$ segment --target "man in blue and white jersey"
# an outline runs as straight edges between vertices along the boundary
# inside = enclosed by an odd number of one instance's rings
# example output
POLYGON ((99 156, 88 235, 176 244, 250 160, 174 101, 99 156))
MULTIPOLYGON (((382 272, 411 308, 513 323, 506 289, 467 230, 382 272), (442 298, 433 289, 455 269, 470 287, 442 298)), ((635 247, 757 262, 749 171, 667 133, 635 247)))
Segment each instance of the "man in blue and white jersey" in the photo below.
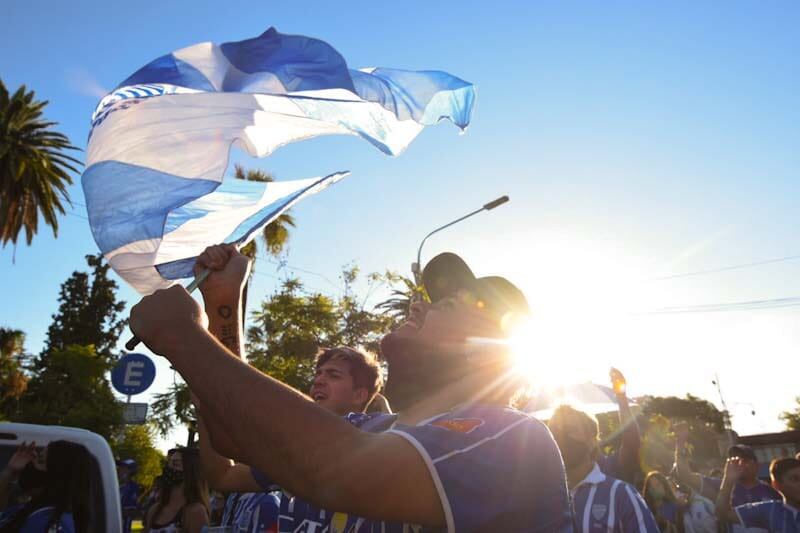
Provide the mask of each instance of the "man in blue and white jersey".
MULTIPOLYGON (((732 490, 732 505, 736 507, 747 504, 768 501, 780 500, 781 496, 773 487, 758 478, 759 463, 754 451, 749 446, 738 444, 729 448, 727 456, 741 466, 741 472, 737 478, 732 490)), ((721 478, 705 476, 692 471, 689 464, 688 433, 688 425, 684 423, 675 426, 676 441, 675 460, 675 471, 680 482, 688 485, 705 497, 713 501, 718 500, 723 482, 721 478)), ((730 533, 756 533, 763 532, 764 528, 750 528, 732 521, 727 528, 730 533)))
POLYGON ((774 459, 770 466, 770 476, 773 487, 780 493, 782 500, 770 500, 733 507, 732 501, 734 488, 746 469, 741 458, 734 457, 728 460, 717 502, 717 513, 720 518, 734 524, 740 524, 749 528, 758 528, 774 533, 800 533, 800 460, 793 458, 774 459))
POLYGON ((603 473, 597 463, 599 452, 598 424, 594 418, 569 406, 561 406, 555 410, 548 424, 561 451, 574 506, 575 530, 582 533, 598 532, 629 533, 637 532, 658 533, 659 529, 650 510, 640 495, 632 485, 603 473))
MULTIPOLYGON (((245 364, 205 330, 203 311, 182 287, 176 286, 147 296, 132 310, 131 328, 154 352, 168 357, 198 398, 214 449, 252 466, 282 488, 280 531, 387 531, 455 532, 500 531, 560 532, 572 530, 565 475, 557 446, 544 424, 507 406, 521 383, 510 372, 513 364, 507 339, 514 322, 529 311, 524 295, 513 284, 501 277, 476 277, 463 260, 453 254, 440 254, 427 265, 422 276, 431 301, 414 303, 409 320, 382 340, 381 348, 389 366, 386 396, 399 415, 361 415, 360 427, 328 412, 303 395, 245 364)), ((213 299, 240 332, 241 288, 247 278, 250 262, 231 247, 222 246, 225 257, 209 266, 215 271, 206 281, 216 284, 213 299)))

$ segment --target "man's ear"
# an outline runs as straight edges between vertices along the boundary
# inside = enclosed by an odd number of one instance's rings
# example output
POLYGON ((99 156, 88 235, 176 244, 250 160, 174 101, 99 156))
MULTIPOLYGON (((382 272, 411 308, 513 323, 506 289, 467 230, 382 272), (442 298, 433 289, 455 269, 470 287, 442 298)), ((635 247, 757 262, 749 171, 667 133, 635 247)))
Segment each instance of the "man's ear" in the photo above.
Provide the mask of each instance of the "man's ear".
POLYGON ((782 494, 783 493, 782 490, 781 484, 778 480, 772 479, 771 482, 771 484, 774 489, 782 494))
POLYGON ((357 403, 362 406, 366 410, 366 403, 369 398, 369 394, 367 388, 363 387, 359 387, 354 390, 354 397, 357 403))

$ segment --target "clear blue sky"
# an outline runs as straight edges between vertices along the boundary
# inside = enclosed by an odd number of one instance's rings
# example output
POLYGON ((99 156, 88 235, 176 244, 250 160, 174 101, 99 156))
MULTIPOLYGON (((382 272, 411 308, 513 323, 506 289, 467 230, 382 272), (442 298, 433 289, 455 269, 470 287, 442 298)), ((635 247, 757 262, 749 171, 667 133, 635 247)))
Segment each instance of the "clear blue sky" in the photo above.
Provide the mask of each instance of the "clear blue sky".
MULTIPOLYGON (((697 394, 718 402, 711 380, 718 372, 738 430, 747 433, 781 429, 776 413, 791 406, 800 367, 800 308, 710 314, 633 315, 629 312, 663 307, 800 296, 800 260, 656 283, 649 278, 799 254, 800 136, 800 4, 793 2, 675 2, 645 5, 639 2, 406 2, 401 9, 379 2, 165 2, 112 6, 103 2, 10 1, 0 19, 0 76, 12 90, 23 83, 51 102, 46 113, 78 146, 85 147, 90 115, 101 94, 156 56, 202 41, 231 41, 256 36, 269 27, 322 38, 337 48, 352 67, 376 66, 446 70, 477 85, 478 99, 471 128, 461 137, 449 123, 427 129, 400 158, 387 158, 363 141, 349 137, 317 139, 283 148, 266 160, 238 160, 273 171, 279 179, 315 176, 341 169, 352 169, 353 176, 295 209, 299 227, 292 237, 289 263, 335 280, 340 266, 354 260, 365 271, 391 269, 405 271, 426 231, 504 193, 512 203, 430 240, 425 256, 448 248, 462 253, 480 273, 503 273, 524 287, 542 324, 535 334, 534 366, 553 379, 603 379, 607 366, 615 364, 629 375, 631 394, 697 394)), ((64 216, 58 240, 43 230, 30 247, 0 250, 0 324, 26 330, 29 351, 38 352, 55 305, 59 283, 83 265, 82 255, 96 252, 86 219, 64 216)), ((276 279, 257 275, 251 301, 273 289, 276 279)), ((322 277, 298 272, 311 286, 334 294, 338 289, 322 277)), ((162 361, 155 391, 163 390, 173 378, 162 361)), ((131 304, 139 297, 126 286, 120 295, 131 304)), ((275 275, 275 266, 262 261, 257 270, 275 275)), ((83 203, 77 178, 72 198, 83 203)))

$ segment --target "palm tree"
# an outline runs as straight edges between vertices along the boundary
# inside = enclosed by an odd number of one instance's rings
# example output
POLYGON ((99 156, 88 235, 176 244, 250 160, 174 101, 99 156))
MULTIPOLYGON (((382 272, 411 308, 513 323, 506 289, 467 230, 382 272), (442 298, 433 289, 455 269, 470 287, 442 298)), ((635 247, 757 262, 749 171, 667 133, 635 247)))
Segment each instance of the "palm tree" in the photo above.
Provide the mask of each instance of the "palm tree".
MULTIPOLYGON (((290 237, 289 228, 295 226, 295 221, 291 214, 285 212, 263 229, 261 239, 266 247, 266 251, 271 255, 277 257, 285 248, 290 237)), ((238 179, 266 183, 274 182, 275 178, 271 173, 260 169, 245 169, 240 165, 236 163, 234 177, 238 179)), ((250 273, 250 279, 255 271, 255 262, 258 252, 258 246, 255 239, 241 249, 241 253, 254 261, 250 273)), ((246 307, 249 284, 249 279, 243 290, 242 303, 242 316, 246 317, 246 307)))
MULTIPOLYGON (((289 227, 295 227, 295 220, 288 212, 282 214, 275 220, 266 226, 263 230, 262 235, 262 239, 266 247, 266 251, 273 256, 279 256, 284 249, 289 239, 289 227)), ((236 163, 235 168, 234 178, 239 179, 264 183, 269 183, 275 181, 274 176, 269 172, 259 169, 245 169, 240 165, 236 163)), ((257 247, 256 242, 254 239, 240 251, 240 252, 254 260, 257 255, 257 247)))
POLYGON ((27 245, 31 244, 33 236, 37 233, 39 214, 57 237, 58 223, 57 215, 65 213, 62 199, 70 202, 66 186, 73 183, 68 171, 78 172, 74 165, 81 165, 80 161, 66 154, 65 150, 77 150, 65 135, 50 129, 58 123, 47 121, 42 118, 42 111, 48 101, 34 101, 34 91, 27 92, 24 84, 11 96, 0 79, 0 240, 4 246, 10 241, 15 247, 20 233, 24 228, 27 245))
MULTIPOLYGON (((158 394, 152 406, 153 418, 158 429, 162 436, 166 436, 177 423, 189 427, 190 443, 193 438, 195 423, 195 414, 189 399, 189 391, 185 383, 176 383, 166 392, 158 394)), ((290 236, 289 227, 295 227, 295 219, 288 213, 284 213, 264 228, 260 240, 265 246, 268 253, 273 256, 277 256, 284 250, 290 236)), ((269 172, 259 169, 245 169, 240 165, 236 163, 234 177, 238 179, 266 183, 275 181, 274 176, 269 172)), ((255 239, 241 249, 241 253, 253 260, 250 276, 254 273, 258 250, 257 240, 255 239)), ((242 317, 246 317, 246 306, 249 283, 249 279, 243 290, 242 301, 242 317)))
POLYGON ((397 324, 404 322, 409 318, 410 308, 411 304, 418 298, 424 298, 425 294, 424 288, 416 283, 410 278, 403 276, 398 276, 395 281, 402 282, 404 288, 398 289, 393 289, 389 298, 377 304, 375 308, 391 318, 397 324))

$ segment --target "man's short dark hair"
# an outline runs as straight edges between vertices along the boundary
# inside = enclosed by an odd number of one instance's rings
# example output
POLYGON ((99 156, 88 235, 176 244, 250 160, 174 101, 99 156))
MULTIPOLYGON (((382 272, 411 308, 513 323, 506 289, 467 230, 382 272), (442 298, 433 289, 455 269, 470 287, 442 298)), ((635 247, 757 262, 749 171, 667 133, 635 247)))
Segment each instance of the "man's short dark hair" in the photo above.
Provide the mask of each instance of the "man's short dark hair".
POLYGON ((323 348, 317 355, 315 366, 317 370, 326 363, 332 360, 339 360, 347 362, 355 387, 368 389, 368 397, 367 404, 371 401, 376 393, 380 390, 383 382, 379 365, 375 357, 369 354, 347 347, 323 348))
POLYGON ((800 467, 800 461, 796 458, 782 458, 778 459, 774 459, 770 465, 770 476, 772 480, 782 484, 783 478, 789 471, 800 467))
POLYGON ((597 419, 590 415, 582 411, 576 409, 568 405, 561 405, 554 410, 548 423, 551 428, 555 425, 557 426, 562 424, 566 425, 569 421, 573 420, 596 441, 599 439, 599 425, 597 419))

